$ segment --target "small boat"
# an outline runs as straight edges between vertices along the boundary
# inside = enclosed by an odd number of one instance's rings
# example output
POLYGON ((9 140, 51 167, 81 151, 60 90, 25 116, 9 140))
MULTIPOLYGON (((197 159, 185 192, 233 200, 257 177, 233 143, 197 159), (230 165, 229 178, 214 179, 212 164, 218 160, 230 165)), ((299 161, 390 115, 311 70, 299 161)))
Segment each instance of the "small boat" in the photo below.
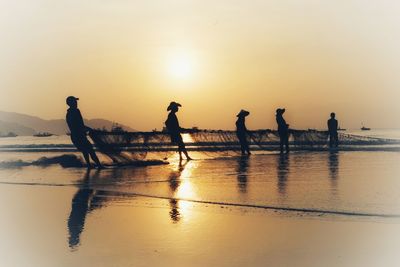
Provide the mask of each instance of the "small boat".
POLYGON ((361 130, 364 131, 368 131, 372 129, 367 127, 366 127, 362 126, 361 130))
POLYGON ((118 133, 122 133, 127 132, 121 127, 123 126, 121 126, 117 123, 113 123, 112 127, 111 128, 111 132, 118 133))
POLYGON ((8 132, 10 133, 3 135, 4 134, 0 134, 0 138, 13 137, 17 137, 18 135, 17 134, 13 132, 8 132))
POLYGON ((32 135, 35 137, 46 137, 53 136, 53 134, 48 132, 39 132, 39 133, 32 135))
POLYGON ((348 129, 342 128, 339 126, 337 130, 340 131, 346 131, 348 129))

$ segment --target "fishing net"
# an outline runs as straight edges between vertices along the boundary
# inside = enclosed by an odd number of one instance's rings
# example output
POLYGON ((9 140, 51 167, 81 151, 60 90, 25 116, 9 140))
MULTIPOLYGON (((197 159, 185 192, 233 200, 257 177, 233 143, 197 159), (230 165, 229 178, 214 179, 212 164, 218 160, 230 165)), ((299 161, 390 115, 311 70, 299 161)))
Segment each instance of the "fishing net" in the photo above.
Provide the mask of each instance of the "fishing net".
MULTIPOLYGON (((90 135, 98 150, 112 158, 114 162, 120 162, 132 160, 143 160, 151 154, 153 157, 165 159, 177 151, 177 145, 171 143, 170 136, 165 132, 118 132, 92 131, 90 135)), ((232 155, 240 153, 240 145, 235 131, 219 130, 190 130, 182 133, 183 140, 188 151, 197 151, 206 154, 232 155)), ((326 149, 328 146, 328 131, 306 130, 290 130, 289 139, 289 143, 293 150, 299 150, 326 149)), ((279 150, 279 136, 277 131, 271 130, 257 130, 248 132, 248 140, 251 150, 260 151, 272 151, 279 150)), ((384 146, 388 145, 399 144, 400 140, 377 138, 348 134, 339 132, 339 137, 340 147, 353 148, 363 146, 384 146)))

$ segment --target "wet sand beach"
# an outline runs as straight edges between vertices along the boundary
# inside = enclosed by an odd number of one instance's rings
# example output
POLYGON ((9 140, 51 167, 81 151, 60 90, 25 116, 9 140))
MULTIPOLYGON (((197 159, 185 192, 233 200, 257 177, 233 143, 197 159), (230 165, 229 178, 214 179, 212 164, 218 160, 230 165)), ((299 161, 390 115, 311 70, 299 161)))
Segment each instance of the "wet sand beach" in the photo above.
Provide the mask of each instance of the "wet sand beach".
POLYGON ((82 168, 41 167, 35 166, 1 169, 0 195, 3 214, 0 231, 2 237, 1 266, 267 266, 398 266, 397 248, 400 244, 400 199, 398 194, 400 167, 395 164, 400 158, 400 154, 392 152, 366 152, 312 153, 302 152, 283 157, 276 154, 197 160, 180 165, 176 160, 167 165, 130 168, 117 168, 87 172, 82 168))

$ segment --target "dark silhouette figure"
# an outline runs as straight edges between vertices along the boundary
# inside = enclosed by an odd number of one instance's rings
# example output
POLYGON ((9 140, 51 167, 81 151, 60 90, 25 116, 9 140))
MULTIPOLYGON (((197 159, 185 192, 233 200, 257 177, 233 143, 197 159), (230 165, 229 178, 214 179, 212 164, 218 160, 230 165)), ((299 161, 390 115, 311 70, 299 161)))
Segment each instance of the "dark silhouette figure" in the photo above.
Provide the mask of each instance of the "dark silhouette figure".
POLYGON ((171 102, 167 109, 167 111, 171 111, 170 112, 166 121, 165 122, 166 127, 171 138, 172 143, 177 145, 179 154, 180 160, 182 159, 182 152, 184 153, 188 161, 189 160, 193 159, 189 156, 182 138, 181 133, 182 131, 187 129, 185 129, 180 127, 176 114, 181 106, 180 104, 175 102, 171 102))
POLYGON ((283 153, 284 151, 284 145, 286 149, 286 153, 289 153, 289 125, 288 125, 283 117, 283 113, 285 112, 285 109, 281 109, 279 107, 276 111, 276 119, 278 126, 278 132, 280 139, 280 152, 283 153))
POLYGON ((87 138, 87 132, 93 130, 85 125, 77 103, 78 98, 70 96, 66 100, 67 105, 71 108, 67 109, 66 119, 71 135, 70 134, 72 142, 79 151, 82 152, 88 168, 91 168, 90 160, 89 155, 96 164, 99 169, 103 167, 100 162, 94 150, 92 145, 87 138))
POLYGON ((332 112, 330 115, 331 118, 327 121, 329 138, 329 144, 330 148, 337 147, 338 147, 338 122, 335 118, 335 113, 332 112))
POLYGON ((242 155, 245 155, 247 151, 248 156, 249 155, 251 154, 249 149, 249 145, 247 139, 247 135, 248 131, 245 125, 245 117, 249 115, 251 113, 247 112, 249 111, 241 110, 237 115, 238 118, 236 122, 236 134, 239 140, 241 148, 241 151, 242 155))
POLYGON ((246 193, 247 191, 247 187, 248 173, 247 175, 249 164, 249 158, 247 157, 241 157, 238 159, 237 174, 237 180, 239 191, 242 193, 246 193))
POLYGON ((87 214, 89 211, 90 201, 94 194, 94 190, 89 188, 90 170, 87 170, 84 178, 81 187, 74 196, 72 200, 72 204, 71 211, 68 221, 69 239, 69 244, 70 248, 74 248, 78 246, 80 242, 80 236, 83 230, 87 214))
POLYGON ((277 170, 278 186, 278 190, 279 194, 284 195, 286 195, 287 180, 289 173, 289 155, 281 154, 280 154, 278 158, 277 170))

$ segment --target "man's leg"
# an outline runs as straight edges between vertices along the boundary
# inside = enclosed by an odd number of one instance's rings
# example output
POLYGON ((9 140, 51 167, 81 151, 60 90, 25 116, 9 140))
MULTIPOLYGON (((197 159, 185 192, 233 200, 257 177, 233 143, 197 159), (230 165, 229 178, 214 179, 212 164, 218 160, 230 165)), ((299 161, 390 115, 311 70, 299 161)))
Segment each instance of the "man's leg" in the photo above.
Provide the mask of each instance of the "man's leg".
POLYGON ((245 136, 244 143, 244 149, 247 153, 249 156, 251 154, 250 151, 248 142, 245 136))
POLYGON ((181 158, 182 158, 181 153, 182 152, 184 153, 187 159, 187 160, 191 160, 192 158, 189 156, 184 143, 183 142, 182 140, 179 145, 180 157, 181 158))
POLYGON ((278 136, 280 137, 280 153, 283 154, 284 150, 284 139, 283 135, 278 136))
POLYGON ((86 151, 82 151, 82 153, 86 162, 87 166, 87 168, 91 168, 90 160, 89 157, 89 153, 86 151))
POLYGON ((338 134, 336 131, 335 136, 335 147, 338 147, 339 142, 338 138, 338 134))
POLYGON ((89 153, 92 159, 96 164, 98 168, 102 168, 103 167, 94 150, 92 149, 89 153))
POLYGON ((289 137, 288 134, 285 138, 286 153, 289 153, 289 137))

